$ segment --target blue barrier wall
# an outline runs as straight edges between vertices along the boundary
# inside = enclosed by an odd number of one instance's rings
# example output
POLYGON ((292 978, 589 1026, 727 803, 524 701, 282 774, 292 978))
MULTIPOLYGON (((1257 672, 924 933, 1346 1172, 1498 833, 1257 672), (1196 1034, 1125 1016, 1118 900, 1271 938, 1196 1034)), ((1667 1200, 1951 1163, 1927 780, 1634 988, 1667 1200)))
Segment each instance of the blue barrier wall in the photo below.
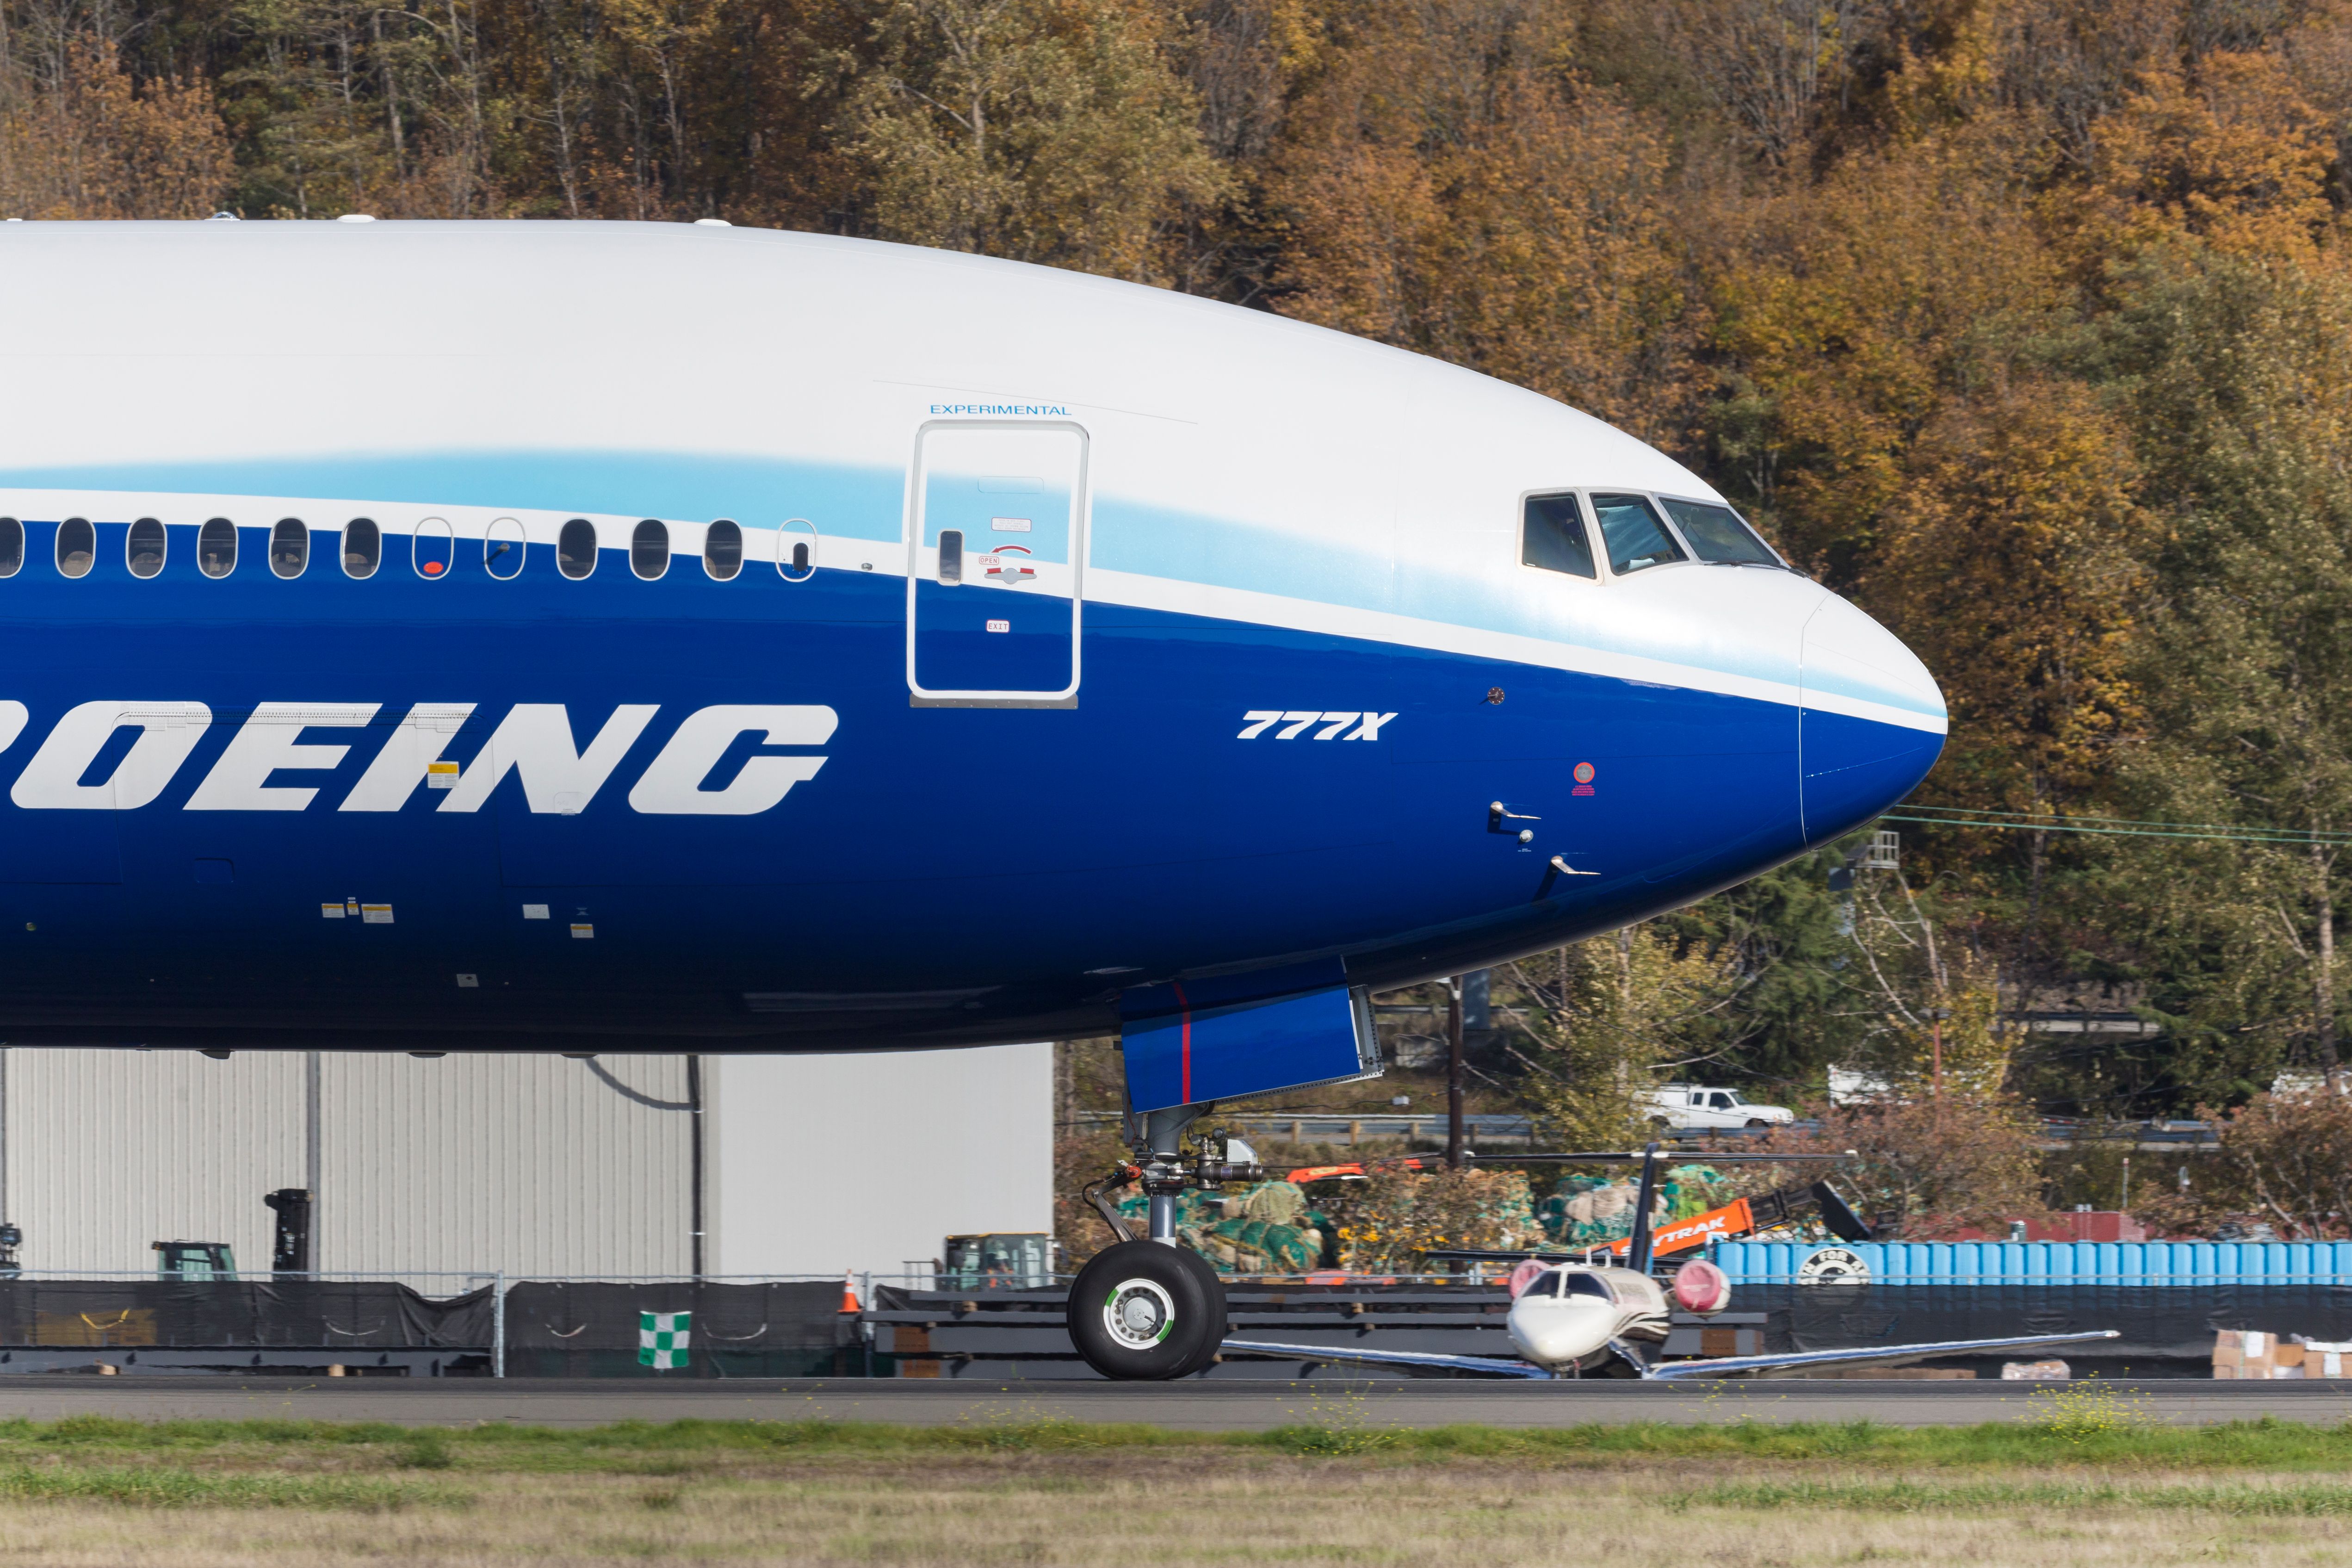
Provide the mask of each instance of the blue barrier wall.
POLYGON ((1708 1255, 1736 1284, 1796 1281, 1805 1260, 1826 1247, 1837 1247, 1859 1256, 1874 1285, 1978 1284, 2192 1286, 2352 1282, 2352 1243, 2276 1243, 2151 1242, 2137 1243, 1800 1243, 1737 1241, 1715 1243, 1708 1255))

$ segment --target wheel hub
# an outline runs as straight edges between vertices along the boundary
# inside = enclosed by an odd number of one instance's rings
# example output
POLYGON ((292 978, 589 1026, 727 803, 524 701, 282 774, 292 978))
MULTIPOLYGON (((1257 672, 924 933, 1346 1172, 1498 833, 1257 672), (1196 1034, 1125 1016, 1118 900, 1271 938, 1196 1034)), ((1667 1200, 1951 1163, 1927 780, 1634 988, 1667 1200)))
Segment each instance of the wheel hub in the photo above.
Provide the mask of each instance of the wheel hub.
POLYGON ((1156 1281, 1140 1278, 1123 1280, 1110 1291, 1103 1309, 1103 1325, 1111 1338, 1125 1348, 1139 1351, 1150 1348, 1166 1338, 1174 1323, 1175 1307, 1170 1293, 1156 1281))

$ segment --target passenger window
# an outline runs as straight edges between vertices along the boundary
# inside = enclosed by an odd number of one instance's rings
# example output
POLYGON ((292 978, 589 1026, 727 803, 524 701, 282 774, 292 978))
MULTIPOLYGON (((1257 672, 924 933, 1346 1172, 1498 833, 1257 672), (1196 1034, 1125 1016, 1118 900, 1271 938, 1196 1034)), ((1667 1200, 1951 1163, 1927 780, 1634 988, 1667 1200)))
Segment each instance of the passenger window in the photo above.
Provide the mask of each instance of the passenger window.
POLYGON ((957 584, 962 581, 962 555, 963 535, 960 530, 944 530, 939 536, 937 578, 940 584, 957 584))
POLYGON ((1664 506, 1697 557, 1708 563, 1779 566, 1782 563, 1734 512, 1726 507, 1662 498, 1664 506))
POLYGON ((148 579, 159 574, 165 563, 167 552, 167 531, 158 519, 142 518, 132 523, 126 535, 126 565, 134 578, 148 579))
POLYGON ((593 524, 583 519, 573 519, 564 523, 559 533, 557 559, 559 569, 565 577, 576 580, 587 578, 596 569, 597 542, 593 524))
POLYGON ((1522 562, 1528 565, 1587 578, 1597 578, 1593 556, 1575 496, 1571 495, 1529 497, 1525 503, 1523 515, 1522 562))
POLYGON ((1624 574, 1659 564, 1687 559, 1644 498, 1628 495, 1593 495, 1591 500, 1613 573, 1624 574))
POLYGON ((666 524, 656 520, 644 520, 636 524, 632 536, 630 557, 632 571, 639 579, 650 581, 659 579, 666 572, 669 557, 669 542, 666 524))
POLYGON ((272 531, 268 554, 269 565, 274 574, 282 579, 299 578, 307 568, 310 543, 308 527, 300 519, 280 519, 272 531))
POLYGON ((360 518, 350 521, 342 533, 341 540, 342 564, 347 576, 356 579, 365 579, 373 576, 379 565, 381 554, 381 532, 378 525, 369 519, 360 518))
POLYGON ((87 519, 72 518, 60 522, 56 542, 56 560, 58 572, 68 578, 79 578, 88 574, 94 564, 95 537, 93 525, 87 519))
POLYGON ((0 518, 0 578, 12 577, 21 570, 24 557, 25 535, 21 521, 11 517, 0 518))
POLYGON ((742 565, 742 536, 739 525, 730 520, 717 520, 705 530, 703 558, 706 574, 714 580, 730 581, 739 574, 742 565))
POLYGON ((777 537, 779 573, 789 582, 807 581, 814 574, 817 536, 814 525, 808 520, 796 518, 783 522, 777 537))
POLYGON ((444 520, 436 518, 419 521, 412 534, 412 561, 417 575, 430 580, 446 576, 454 563, 454 538, 450 524, 444 520))
POLYGON ((237 558, 237 531, 230 520, 215 518, 206 521, 201 527, 197 543, 199 570, 208 577, 225 578, 235 570, 237 558))
POLYGON ((520 574, 527 554, 527 542, 520 523, 515 519, 502 518, 493 521, 486 534, 484 543, 484 563, 486 572, 495 579, 509 580, 520 574))

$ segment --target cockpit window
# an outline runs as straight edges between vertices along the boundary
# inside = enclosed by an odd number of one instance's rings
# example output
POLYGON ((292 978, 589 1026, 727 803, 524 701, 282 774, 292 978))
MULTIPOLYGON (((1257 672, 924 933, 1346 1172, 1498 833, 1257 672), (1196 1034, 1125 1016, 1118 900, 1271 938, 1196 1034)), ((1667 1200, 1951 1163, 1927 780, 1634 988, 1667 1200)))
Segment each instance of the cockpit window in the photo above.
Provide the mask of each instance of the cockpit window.
POLYGON ((1781 563, 1744 522, 1727 507, 1662 498, 1663 503, 1698 558, 1708 563, 1778 566, 1781 563))
POLYGON ((1527 565, 1591 579, 1597 576, 1593 557, 1575 496, 1570 495, 1528 497, 1523 509, 1522 563, 1527 565))
POLYGON ((1562 1295, 1596 1297, 1604 1300, 1613 1300, 1607 1285, 1596 1276, 1589 1273, 1565 1273, 1562 1277, 1562 1295))
POLYGON ((1591 500, 1613 573, 1622 575, 1653 566, 1687 559, 1644 498, 1635 495, 1595 494, 1591 500))

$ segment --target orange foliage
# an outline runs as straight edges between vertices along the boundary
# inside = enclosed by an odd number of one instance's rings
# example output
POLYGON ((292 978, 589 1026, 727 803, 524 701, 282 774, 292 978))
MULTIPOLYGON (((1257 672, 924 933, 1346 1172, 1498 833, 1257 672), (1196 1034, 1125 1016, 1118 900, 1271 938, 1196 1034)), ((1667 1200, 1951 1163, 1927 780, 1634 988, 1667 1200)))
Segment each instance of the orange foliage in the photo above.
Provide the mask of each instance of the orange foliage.
POLYGON ((1695 355, 1705 316, 1673 224, 1670 139, 1664 127, 1610 91, 1536 64, 1537 39, 1522 30, 1499 49, 1500 66, 1448 57, 1441 38, 1359 50, 1326 76, 1300 105, 1266 189, 1284 239, 1284 310, 1307 319, 1481 368, 1570 403, 1652 439, 1680 444, 1698 380, 1695 355))
POLYGON ((2325 187, 2335 153, 2324 117, 2303 98, 2284 61, 2273 55, 2219 54, 2208 57, 2193 81, 2172 70, 2152 73, 2121 110, 2103 120, 2094 133, 2096 165, 2088 185, 2066 195, 2076 244, 2095 256, 2177 236, 2193 237, 2224 251, 2308 260, 2338 221, 2325 187))
POLYGON ((1867 595, 1939 675, 1953 712, 1952 738, 1937 784, 1938 794, 1999 808, 2036 811, 2080 800, 2095 785, 2117 740, 2130 733, 2140 714, 2126 670, 2144 576, 2137 552, 2147 529, 2131 493, 2134 464, 2126 431, 2080 386, 2050 379, 2015 382, 1981 399, 1950 399, 1909 452, 1906 486, 1891 500, 1881 544, 1866 582, 1867 595))
POLYGON ((232 171, 232 148, 205 85, 159 79, 136 91, 110 46, 84 44, 67 52, 62 78, 44 89, 19 80, 0 109, 0 204, 7 216, 35 218, 201 217, 216 209, 227 192, 232 171))
POLYGON ((1877 542, 1890 508, 1916 484, 1911 448, 1951 398, 2000 368, 2018 337, 2042 329, 2068 307, 2071 294, 2026 205, 2013 147, 1996 135, 1960 134, 1925 140, 1894 153, 1861 158, 1819 183, 1759 201, 1737 252, 1726 258, 1716 281, 1717 338, 1762 409, 1750 456, 1787 545, 1841 574, 1853 574, 1877 542))

